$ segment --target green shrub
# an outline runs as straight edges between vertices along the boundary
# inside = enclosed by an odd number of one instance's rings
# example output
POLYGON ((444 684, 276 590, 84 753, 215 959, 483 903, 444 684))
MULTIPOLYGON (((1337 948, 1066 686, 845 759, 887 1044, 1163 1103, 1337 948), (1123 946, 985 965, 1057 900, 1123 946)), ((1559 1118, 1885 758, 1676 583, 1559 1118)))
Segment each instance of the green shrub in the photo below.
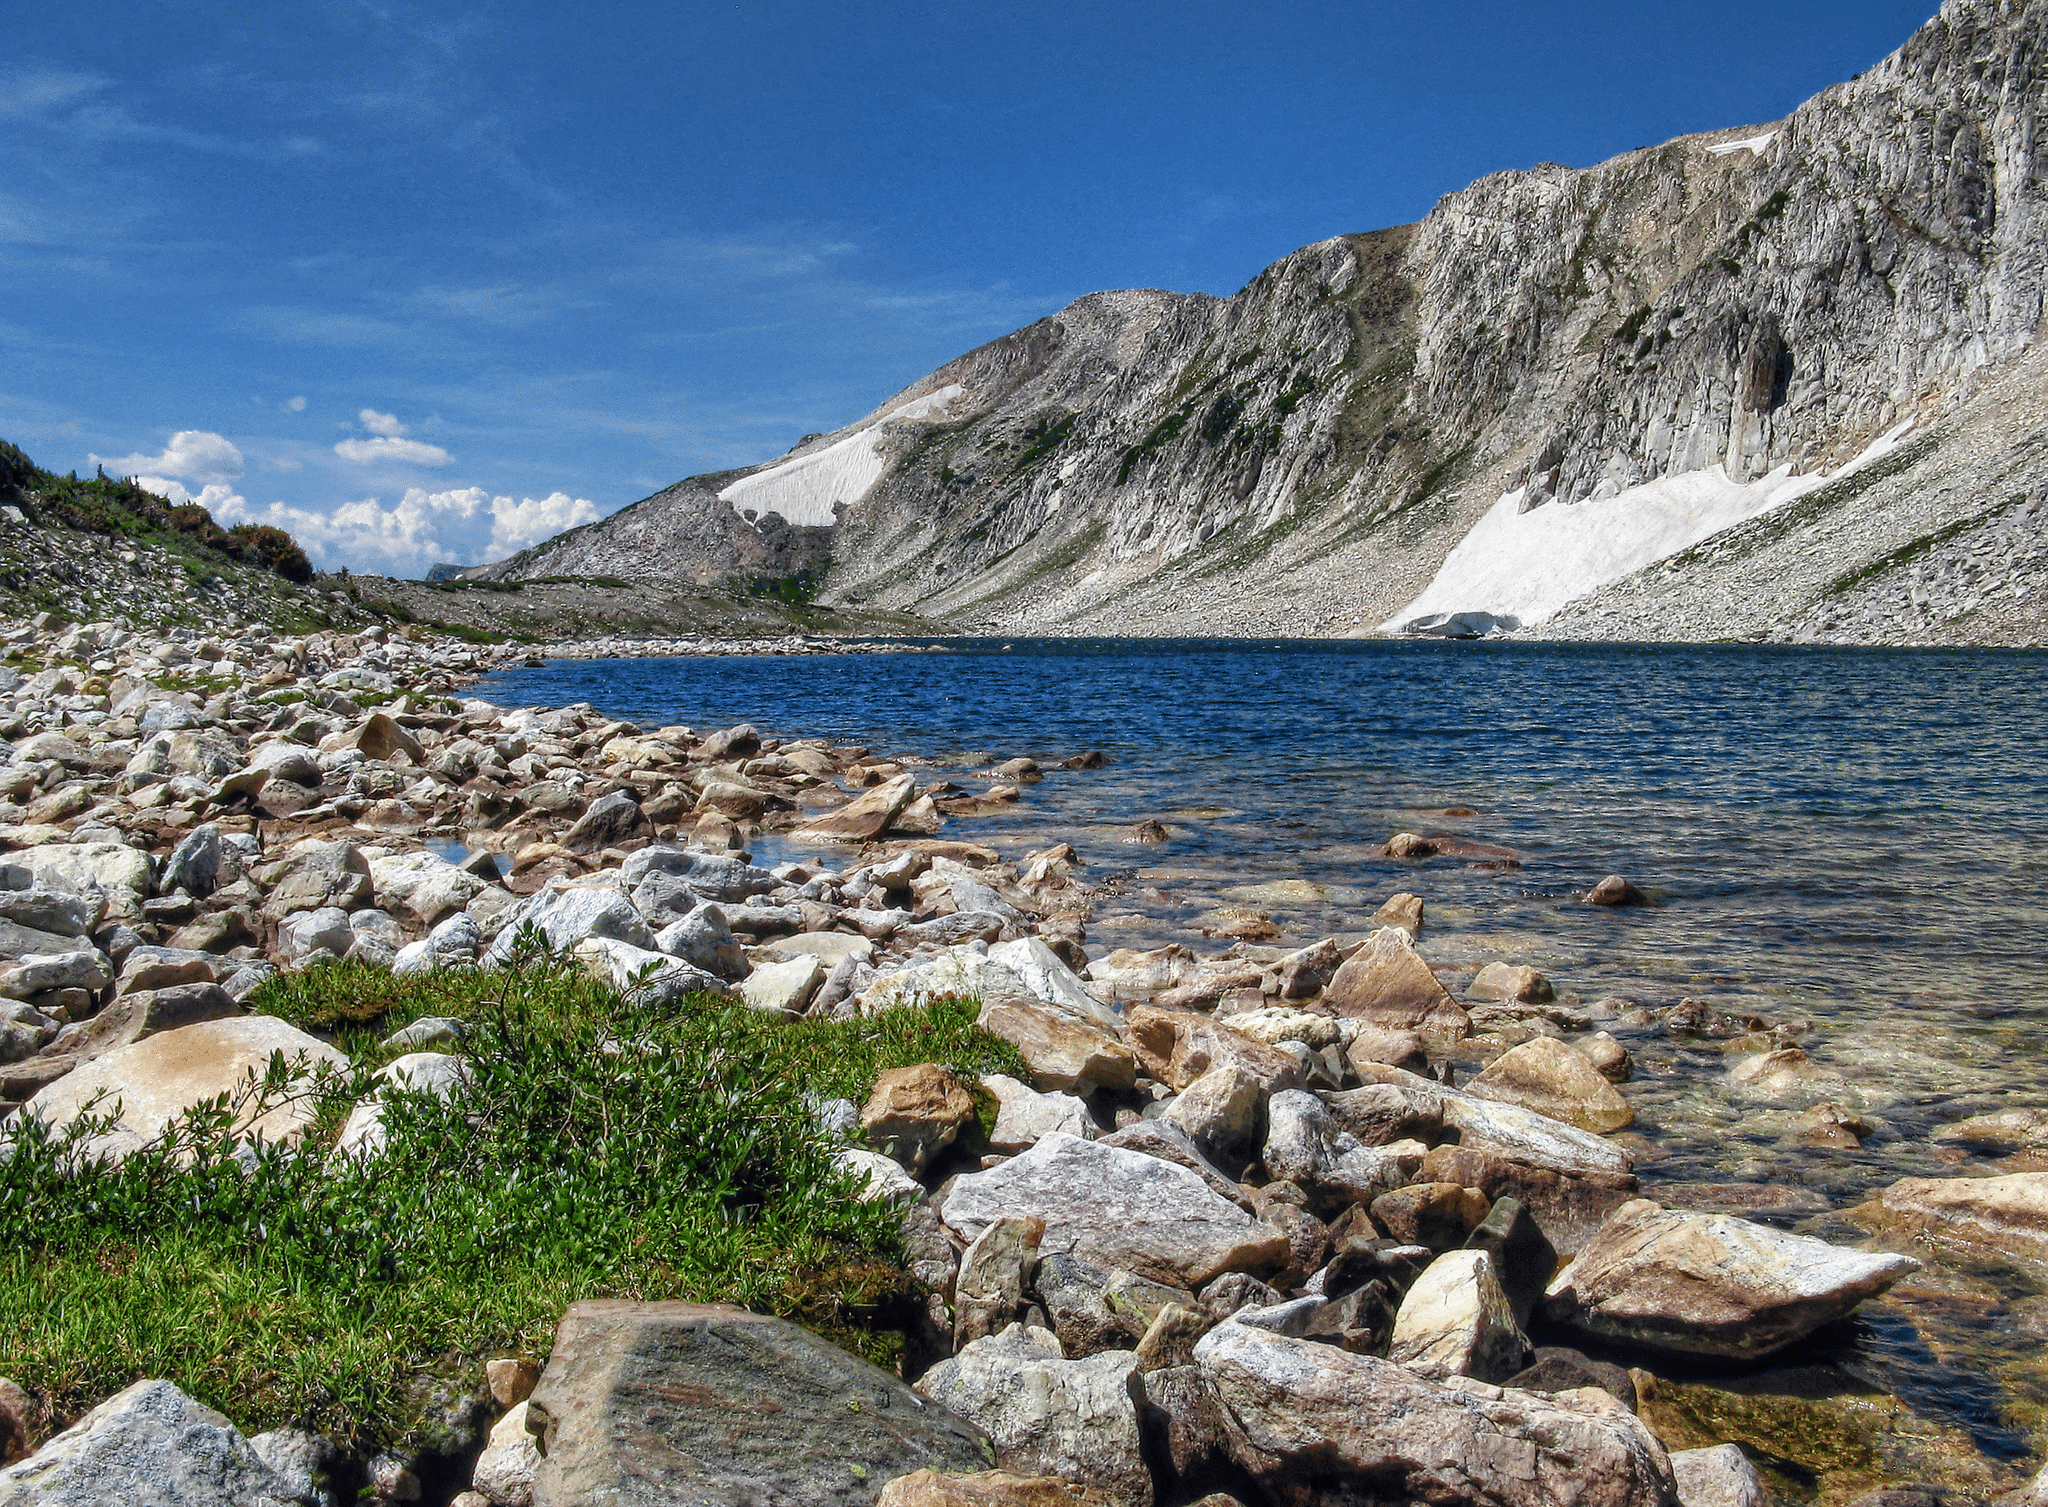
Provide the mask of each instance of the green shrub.
POLYGON ((871 1358, 887 1360, 912 1291, 890 1210, 860 1201, 810 1110, 814 1095, 864 1097, 882 1068, 938 1060, 968 1071, 1020 1070, 1014 1049, 973 1027, 974 1005, 950 1001, 858 1022, 779 1024, 711 995, 666 1010, 637 1005, 545 957, 532 968, 403 978, 342 962, 275 979, 252 997, 253 1008, 333 1033, 357 1067, 297 1086, 282 1062, 116 1167, 79 1158, 89 1118, 52 1135, 24 1120, 0 1169, 0 1370, 42 1394, 58 1413, 75 1412, 141 1377, 166 1377, 252 1431, 291 1423, 376 1445, 430 1441, 429 1396, 451 1379, 474 1385, 483 1357, 508 1351, 544 1357, 563 1307, 586 1297, 728 1301, 796 1318, 871 1358), (391 1029, 427 1013, 464 1018, 469 1087, 451 1103, 417 1092, 389 1093, 386 1155, 360 1163, 329 1149, 391 1029), (299 1147, 236 1148, 234 1124, 296 1092, 315 1109, 315 1129, 299 1147))

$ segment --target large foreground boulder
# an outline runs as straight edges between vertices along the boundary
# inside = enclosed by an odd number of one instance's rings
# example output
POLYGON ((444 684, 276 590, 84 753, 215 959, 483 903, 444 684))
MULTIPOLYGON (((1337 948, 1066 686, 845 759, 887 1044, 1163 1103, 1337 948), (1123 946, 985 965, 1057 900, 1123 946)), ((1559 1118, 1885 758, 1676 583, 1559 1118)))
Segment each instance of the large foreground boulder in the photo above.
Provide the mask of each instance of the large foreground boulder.
POLYGON ((1435 977, 1402 928, 1389 926, 1378 929, 1336 972, 1324 994, 1322 1005, 1340 1017, 1361 1020, 1381 1031, 1412 1031, 1443 1045, 1464 1039, 1471 1031, 1470 1017, 1435 977))
POLYGON ((1602 1339, 1661 1351, 1750 1359, 1771 1353, 1842 1316, 1921 1267, 1909 1256, 1860 1252, 1728 1216, 1666 1210, 1648 1199, 1624 1204, 1549 1286, 1545 1316, 1602 1339))
POLYGON ((1675 1507, 1677 1500, 1667 1454, 1649 1430, 1619 1402, 1593 1388, 1556 1394, 1506 1390, 1464 1378, 1434 1383, 1390 1362, 1229 1320, 1208 1332, 1194 1347, 1194 1359, 1224 1415, 1230 1453, 1278 1502, 1469 1503, 1498 1507, 1675 1507))
POLYGON ((284 1507, 297 1500, 286 1483, 268 1468, 231 1421, 162 1380, 144 1380, 109 1398, 26 1460, 0 1472, 0 1507, 229 1507, 284 1507))
POLYGON ((972 1238, 1000 1218, 1042 1218, 1041 1254, 1066 1253, 1106 1268, 1123 1268, 1158 1282, 1193 1290, 1225 1271, 1254 1271, 1282 1265, 1289 1252, 1286 1234, 1261 1223, 1213 1190, 1198 1174, 1155 1157, 1056 1132, 1043 1137, 1032 1149, 990 1170, 958 1178, 940 1209, 946 1224, 972 1238))
MULTIPOLYGON (((36 1093, 21 1111, 57 1129, 89 1110, 96 1115, 118 1113, 111 1126, 81 1147, 84 1154, 119 1161, 145 1146, 190 1108, 224 1094, 235 1095, 264 1075, 275 1055, 311 1074, 325 1069, 346 1073, 350 1064, 344 1053, 271 1016, 238 1016, 187 1025, 120 1047, 83 1065, 36 1093)), ((274 1141, 296 1138, 311 1123, 315 1107, 304 1097, 271 1108, 258 1117, 242 1116, 241 1133, 274 1141)))
POLYGON ((986 1470, 995 1463, 988 1442, 975 1427, 923 1399, 898 1379, 792 1324, 731 1307, 604 1300, 571 1304, 559 1326, 551 1358, 528 1408, 544 1456, 534 1477, 533 1507, 666 1507, 681 1501, 704 1507, 847 1507, 874 1502, 884 1482, 923 1468, 962 1473, 986 1470))

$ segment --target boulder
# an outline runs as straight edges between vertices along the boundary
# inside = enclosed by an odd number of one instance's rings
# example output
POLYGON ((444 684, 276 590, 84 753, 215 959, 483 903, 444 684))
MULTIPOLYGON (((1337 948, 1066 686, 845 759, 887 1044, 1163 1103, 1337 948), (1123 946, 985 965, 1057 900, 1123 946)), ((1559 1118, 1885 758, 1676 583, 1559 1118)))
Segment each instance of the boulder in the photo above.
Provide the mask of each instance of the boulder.
POLYGON ((1583 897, 1584 903, 1604 907, 1640 907, 1652 904, 1648 896, 1626 877, 1618 874, 1610 874, 1593 886, 1583 897))
POLYGON ((1847 1249, 1728 1216, 1666 1210, 1650 1200, 1625 1203, 1550 1284, 1543 1309, 1548 1318, 1604 1340, 1680 1354, 1708 1355, 1747 1360, 1768 1354, 1851 1312, 1862 1300, 1881 1294, 1921 1265, 1910 1257, 1847 1249))
POLYGON ((557 883, 530 896, 511 912, 488 953, 489 962, 501 965, 509 961, 516 951, 519 935, 529 926, 536 927, 554 949, 566 952, 588 937, 609 938, 651 951, 655 940, 629 899, 617 890, 596 886, 561 885, 557 883))
POLYGON ((926 1397, 983 1428, 994 1443, 1000 1464, 1012 1469, 1085 1481, 1123 1507, 1151 1507, 1153 1485, 1142 1454, 1138 1416, 1130 1386, 1138 1370, 1133 1353, 1112 1351, 1076 1360, 1066 1359, 1055 1335, 1014 1323, 1000 1333, 980 1339, 926 1373, 918 1386, 926 1397))
POLYGON ((383 1154, 388 1139, 384 1121, 387 1096, 390 1091, 428 1093, 445 1102, 461 1092, 467 1083, 467 1070, 463 1058, 449 1053, 419 1051, 404 1053, 375 1074, 377 1087, 353 1108, 337 1137, 335 1151, 369 1161, 383 1154))
POLYGON ((1176 1304, 1190 1308, 1198 1301, 1190 1291, 1148 1280, 1128 1271, 1108 1271, 1068 1254, 1054 1254, 1040 1261, 1033 1283, 1034 1290, 1067 1356, 1075 1358, 1111 1350, 1133 1351, 1159 1313, 1176 1304))
POLYGON ((0 889, 0 920, 18 927, 54 936, 76 938, 88 936, 105 911, 105 902, 99 895, 86 895, 36 882, 23 889, 0 889))
POLYGON ((1323 1101, 1338 1125, 1368 1145, 1381 1145, 1412 1138, 1429 1144, 1437 1140, 1443 1128, 1443 1098, 1434 1085, 1418 1078, 1411 1083, 1368 1083, 1359 1089, 1321 1095, 1323 1101))
POLYGON ((1299 1060, 1280 1048, 1259 1041, 1216 1020, 1194 1011, 1169 1010, 1147 1005, 1133 1005, 1126 1015, 1132 1049, 1148 1074, 1176 1090, 1183 1090, 1217 1066, 1234 1063, 1270 1091, 1301 1088, 1305 1078, 1299 1060))
POLYGON ((1495 1198, 1485 1217, 1466 1240, 1467 1249, 1484 1250, 1492 1257, 1494 1273, 1508 1299, 1516 1324, 1524 1328, 1557 1268, 1557 1253, 1529 1210, 1513 1197, 1495 1198))
POLYGON ((866 843, 881 837, 891 826, 900 812, 915 797, 915 778, 906 772, 862 793, 847 804, 813 818, 792 835, 800 841, 866 843))
POLYGON ((929 1063, 882 1071, 860 1116, 862 1135, 872 1147, 894 1157, 914 1176, 923 1171, 940 1152, 951 1146, 962 1130, 976 1122, 976 1106, 965 1082, 949 1068, 929 1063))
POLYGON ((113 842, 86 842, 82 843, 48 843, 9 855, 9 861, 26 866, 37 879, 56 887, 76 892, 127 890, 145 897, 154 891, 154 867, 147 852, 113 842))
POLYGON ((1370 1206, 1373 1223, 1390 1238, 1405 1244, 1420 1246, 1439 1254, 1461 1247, 1487 1215, 1491 1203, 1481 1193, 1455 1183, 1425 1182, 1402 1187, 1375 1197, 1370 1206))
POLYGON ((1191 1171, 1142 1153, 1053 1132, 1026 1152, 989 1170, 960 1177, 951 1185, 940 1211, 947 1224, 972 1238, 997 1219, 1037 1217, 1046 1223, 1040 1250, 1073 1254, 1106 1268, 1120 1267, 1169 1285, 1193 1289, 1225 1271, 1268 1269, 1287 1260, 1286 1235, 1258 1222, 1191 1171))
MULTIPOLYGON (((194 1105, 222 1094, 236 1094, 265 1073, 273 1057, 281 1054, 287 1063, 302 1063, 306 1072, 346 1072, 347 1056, 280 1020, 266 1016, 239 1016, 182 1026, 109 1051, 38 1091, 21 1110, 56 1128, 67 1124, 98 1099, 97 1115, 118 1111, 111 1129, 86 1141, 83 1154, 118 1161, 138 1150, 194 1105)), ((293 1139, 312 1122, 314 1107, 302 1097, 239 1124, 240 1133, 275 1141, 293 1139)))
POLYGON ((647 822, 635 797, 629 791, 619 790, 594 800, 572 826, 561 841, 573 853, 589 853, 616 846, 644 832, 647 822))
POLYGON ((718 977, 729 980, 745 979, 750 971, 744 952, 734 937, 721 907, 716 904, 703 904, 661 930, 653 939, 659 950, 718 977))
POLYGON ((309 789, 318 788, 323 778, 317 759, 303 747, 287 741, 275 741, 258 746, 249 754, 246 769, 263 771, 268 777, 309 789))
POLYGON ((1464 1039, 1471 1031, 1470 1018, 1442 986, 1402 929, 1389 926, 1373 932, 1359 950, 1339 968, 1322 996, 1322 1006, 1343 1018, 1361 1020, 1379 1031, 1413 1031, 1430 1040, 1446 1044, 1464 1039))
POLYGON ((67 950, 50 953, 25 953, 7 964, 0 964, 0 998, 25 999, 51 991, 76 988, 94 991, 105 988, 110 981, 111 970, 107 957, 87 947, 81 950, 67 950))
POLYGON ((1409 1289, 1397 1309, 1388 1358, 1418 1374, 1440 1380, 1453 1376, 1464 1376, 1501 1384, 1523 1369, 1530 1349, 1495 1274, 1491 1256, 1482 1250, 1459 1250, 1437 1257, 1409 1289))
POLYGON ((592 974, 633 1003, 672 1005, 695 993, 725 993, 727 987, 720 979, 673 956, 606 937, 588 937, 573 946, 570 954, 592 974))
POLYGON ((1112 1032, 1120 1028, 1123 1020, 1116 1010, 1089 991, 1083 982, 1040 937, 1030 936, 990 947, 987 959, 1019 979, 1031 995, 1069 1014, 1084 1017, 1112 1032))
POLYGON ((1240 1065, 1233 1061, 1214 1068, 1193 1082, 1174 1099, 1163 1118, 1182 1129, 1211 1158, 1241 1166, 1257 1152, 1265 1137, 1266 1092, 1262 1083, 1240 1065))
POLYGON ((203 980, 159 988, 144 988, 124 993, 64 1038, 63 1049, 74 1054, 79 1061, 89 1061, 132 1043, 195 1024, 243 1015, 241 1004, 208 977, 203 980))
POLYGON ((1452 1183, 1477 1190, 1490 1200, 1512 1199, 1521 1204, 1535 1221, 1540 1233, 1560 1255, 1574 1254, 1593 1237, 1619 1207, 1641 1195, 1638 1179, 1630 1173, 1573 1173, 1514 1159, 1482 1146, 1440 1145, 1429 1150, 1419 1175, 1427 1181, 1452 1183))
POLYGON ((1030 1069, 1032 1085, 1041 1091, 1088 1093, 1100 1088, 1128 1091, 1136 1082, 1136 1059, 1129 1047, 1091 1020, 1078 1019, 1048 1006, 1017 1001, 984 1004, 977 1024, 1015 1045, 1030 1069))
POLYGON ((1340 1128, 1322 1102, 1306 1091, 1291 1090, 1273 1095, 1268 1105, 1268 1131, 1262 1155, 1269 1176, 1297 1185, 1321 1203, 1340 1208, 1353 1203, 1365 1202, 1403 1185, 1421 1164, 1425 1149, 1417 1142, 1397 1143, 1390 1147, 1366 1146, 1340 1128))
POLYGON ((1491 1507, 1675 1507, 1676 1498, 1666 1452, 1647 1428, 1620 1404, 1593 1390, 1552 1395, 1505 1390, 1465 1378, 1433 1382, 1390 1362, 1231 1321, 1220 1324, 1195 1345, 1194 1358, 1226 1418, 1230 1454, 1276 1501, 1482 1503, 1491 1507))
POLYGON ((910 1203, 923 1197, 924 1190, 894 1159, 883 1154, 856 1147, 847 1147, 835 1154, 834 1163, 837 1168, 862 1180, 862 1189, 856 1196, 862 1202, 910 1203))
POLYGON ((431 926, 452 913, 458 912, 487 887, 485 880, 426 850, 373 859, 369 867, 378 905, 387 909, 401 904, 424 925, 431 926))
POLYGON ((370 904, 375 890, 368 864, 353 845, 343 842, 301 844, 282 860, 282 870, 275 872, 263 910, 275 920, 300 912, 327 908, 354 909, 370 904))
POLYGON ((0 1471, 0 1507, 231 1507, 285 1507, 298 1498, 226 1417, 192 1399, 169 1381, 144 1379, 104 1401, 28 1459, 0 1471))
POLYGON ((1944 1179, 1906 1178, 1891 1184, 1875 1201, 1856 1210, 1853 1217, 1869 1228, 1894 1228, 1967 1242, 1983 1242, 2038 1259, 2048 1256, 2048 1172, 2026 1172, 1993 1177, 1944 1179))
POLYGON ((367 759, 374 761, 388 760, 394 752, 402 752, 415 763, 424 764, 425 758, 421 745, 408 731, 383 712, 374 712, 358 727, 323 740, 322 747, 325 752, 351 748, 360 750, 367 759))
POLYGON ((355 933, 349 922, 349 913, 336 905, 295 911, 281 921, 278 928, 278 950, 287 962, 297 962, 317 952, 326 951, 339 957, 347 954, 355 940, 355 933))
POLYGON ((801 954, 781 962, 764 964, 753 968, 740 985, 741 997, 748 1007, 772 1015, 791 1017, 801 1015, 826 978, 826 970, 820 959, 810 954, 801 954))
POLYGON ((789 1322, 728 1307, 604 1300, 573 1303, 562 1318, 547 1367, 527 1406, 544 1455, 534 1477, 534 1507, 667 1507, 682 1499, 703 1507, 754 1507, 771 1502, 798 1507, 853 1507, 874 1501, 879 1484, 925 1467, 954 1473, 985 1470, 994 1464, 987 1439, 970 1424, 924 1400, 895 1377, 789 1322))
POLYGON ((621 886, 630 892, 653 873, 680 877, 694 891, 708 900, 737 903, 775 889, 779 882, 772 874, 729 854, 708 853, 656 844, 629 854, 619 870, 621 886))
MULTIPOLYGON (((1726 1444, 1674 1452, 1669 1456, 1681 1507, 1766 1507, 1767 1498, 1760 1476, 1738 1445, 1726 1444)), ((1593 901, 1605 904, 1628 903, 1619 901, 1593 901)))
POLYGON ((1107 1136, 1100 1137, 1101 1144, 1115 1149, 1135 1151, 1160 1159, 1195 1173, 1216 1194, 1249 1210, 1254 1209, 1243 1188, 1208 1160, 1183 1130, 1163 1119, 1140 1119, 1107 1136))
POLYGON ((1606 1133, 1631 1125, 1636 1115, 1628 1102, 1586 1056, 1554 1037, 1537 1037, 1511 1048, 1465 1085, 1465 1092, 1477 1098, 1518 1105, 1590 1132, 1606 1133))
POLYGON ((1017 1079, 1001 1074, 986 1074, 979 1081, 997 1100, 998 1108, 996 1124, 988 1135, 989 1150, 1005 1154, 1026 1150, 1047 1134, 1058 1132, 1087 1138, 1094 1131, 1083 1100, 1067 1093, 1039 1093, 1017 1079))
POLYGON ((181 890, 197 898, 204 898, 212 893, 220 876, 224 849, 218 824, 208 822, 195 827, 173 850, 164 863, 158 882, 165 895, 181 890))
POLYGON ((1021 1309, 1038 1264, 1038 1245, 1044 1229, 1042 1219, 996 1219, 975 1238, 961 1257, 955 1284, 954 1346, 958 1350, 1009 1327, 1021 1309))
POLYGON ((491 1428, 484 1448, 472 1470, 472 1488, 495 1507, 530 1507, 541 1456, 528 1427, 530 1405, 521 1399, 491 1428))
POLYGON ((1554 998, 1554 991, 1548 979, 1533 967, 1496 961, 1484 965, 1466 990, 1470 996, 1478 1000, 1530 1003, 1548 1002, 1554 998))

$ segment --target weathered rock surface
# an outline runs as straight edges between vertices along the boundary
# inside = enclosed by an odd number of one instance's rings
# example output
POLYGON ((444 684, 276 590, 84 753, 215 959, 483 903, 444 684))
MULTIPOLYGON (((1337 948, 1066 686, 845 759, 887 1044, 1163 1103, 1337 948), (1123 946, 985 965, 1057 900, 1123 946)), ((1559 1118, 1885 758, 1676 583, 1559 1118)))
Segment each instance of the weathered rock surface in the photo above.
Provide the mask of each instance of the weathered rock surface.
POLYGON ((1495 1274, 1492 1257, 1484 1251, 1462 1250, 1439 1256, 1405 1294, 1396 1315, 1388 1358, 1420 1375, 1441 1380, 1455 1375, 1500 1384, 1522 1369, 1530 1349, 1495 1274))
MULTIPOLYGON (((1670 1456, 1680 1507, 1765 1507, 1766 1495, 1758 1472, 1736 1444, 1672 1452, 1670 1456)), ((1624 902, 1608 901, 1595 903, 1619 904, 1624 902)))
POLYGON ((1198 1341, 1193 1356, 1226 1415, 1230 1454, 1278 1501, 1368 1501, 1484 1503, 1491 1507, 1677 1507, 1666 1452, 1633 1414, 1600 1392, 1550 1394, 1507 1391, 1463 1378, 1447 1383, 1432 1382, 1389 1362, 1227 1321, 1198 1341))
POLYGON ((572 1304, 562 1319, 548 1365, 528 1405, 545 1456, 535 1474, 533 1507, 583 1507, 598 1501, 621 1507, 667 1507, 678 1499, 734 1507, 782 1501, 794 1507, 845 1507, 873 1502, 882 1482, 924 1468, 955 1472, 983 1471, 994 1463, 979 1430, 917 1395, 897 1379, 789 1323, 731 1308, 606 1300, 572 1304))
POLYGON ((1856 1218, 1868 1227, 1905 1229, 1952 1240, 1981 1241, 2038 1258, 2048 1257, 2048 1171, 1979 1178, 1935 1179, 1909 1178, 1893 1183, 1875 1201, 1854 1212, 1856 1218))
POLYGON ((0 1471, 0 1507, 214 1507, 285 1507, 297 1500, 228 1419, 192 1399, 169 1381, 147 1380, 135 1383, 98 1406, 26 1460, 0 1471))
POLYGON ((1551 1282, 1544 1307, 1547 1317, 1602 1339, 1671 1352, 1747 1359, 1766 1355, 1842 1316, 1920 1267, 1911 1257, 1859 1252, 1727 1216, 1667 1211, 1647 1199, 1625 1205, 1551 1282))
POLYGON ((1141 1447, 1137 1410, 1130 1389, 1138 1367, 1131 1351, 1110 1351, 1075 1360, 1066 1359, 1057 1338, 1045 1331, 1013 1324, 1000 1333, 979 1339, 926 1374, 918 1388, 936 1403, 973 1422, 989 1435, 1005 1468, 1086 1482, 1126 1507, 1150 1507, 1154 1492, 1141 1447))
POLYGON ((1429 1040, 1458 1041, 1470 1033, 1470 1018, 1438 981, 1403 930, 1385 926, 1368 937, 1364 946, 1338 969, 1323 996, 1323 1004, 1341 1017, 1358 1019, 1381 1031, 1414 1031, 1429 1040))
POLYGON ((1006 1470, 949 1476, 926 1469, 887 1483, 876 1507, 1112 1507, 1113 1497, 1055 1477, 1019 1475, 1006 1470))
POLYGON ((973 1237, 997 1219, 1037 1217, 1045 1222, 1040 1252, 1073 1254, 1105 1268, 1122 1267, 1158 1281, 1191 1289, 1226 1271, 1259 1269, 1280 1264, 1288 1253, 1285 1235, 1255 1222, 1245 1211, 1213 1191, 1196 1173, 1144 1154, 1056 1133, 1044 1137, 1029 1151, 987 1171, 958 1178, 940 1206, 947 1225, 973 1237))
POLYGON ((1084 1021, 1042 1005, 1009 1000, 1000 1004, 985 1004, 978 1024, 1015 1045, 1031 1069, 1033 1086, 1047 1092, 1088 1093, 1098 1088, 1129 1089, 1136 1081, 1136 1060, 1130 1048, 1092 1021, 1084 1021))

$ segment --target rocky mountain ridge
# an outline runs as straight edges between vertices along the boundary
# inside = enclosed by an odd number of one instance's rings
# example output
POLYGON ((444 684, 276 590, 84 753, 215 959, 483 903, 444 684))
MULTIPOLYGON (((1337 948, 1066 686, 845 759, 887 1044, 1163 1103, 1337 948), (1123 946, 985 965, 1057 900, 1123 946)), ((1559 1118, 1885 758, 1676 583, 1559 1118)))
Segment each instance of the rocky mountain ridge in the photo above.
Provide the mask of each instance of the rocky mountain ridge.
POLYGON ((1325 240, 1282 259, 1229 299, 1145 290, 1096 294, 947 364, 854 424, 762 467, 690 479, 608 518, 471 573, 500 580, 569 575, 799 578, 825 603, 912 611, 956 627, 1056 633, 1339 634, 1392 630, 1425 613, 1590 637, 1820 637, 2028 642, 2040 637, 2043 372, 2028 356, 2041 315, 2048 226, 2037 125, 2048 89, 2048 0, 1952 0, 1895 54, 1777 122, 1687 137, 1578 171, 1553 164, 1493 175, 1444 198, 1420 224, 1325 240), (1757 529, 1802 570, 1754 580, 1757 529))

